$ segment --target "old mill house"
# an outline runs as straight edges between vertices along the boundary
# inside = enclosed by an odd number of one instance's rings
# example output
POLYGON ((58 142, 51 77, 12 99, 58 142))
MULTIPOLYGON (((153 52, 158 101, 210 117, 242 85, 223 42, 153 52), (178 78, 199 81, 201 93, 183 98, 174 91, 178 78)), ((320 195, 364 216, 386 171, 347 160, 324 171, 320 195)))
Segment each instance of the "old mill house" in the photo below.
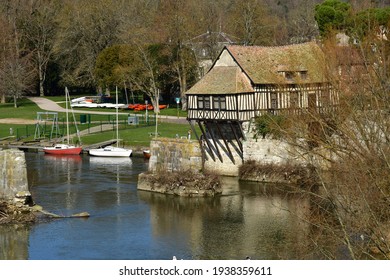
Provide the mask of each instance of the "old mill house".
POLYGON ((312 110, 321 113, 338 104, 338 95, 332 88, 327 78, 325 55, 317 44, 313 42, 308 43, 273 47, 231 45, 224 47, 210 69, 202 79, 186 92, 188 107, 188 120, 193 127, 196 123, 200 128, 201 134, 200 139, 205 153, 215 161, 223 162, 223 153, 227 156, 235 165, 237 156, 243 160, 243 146, 242 141, 246 139, 242 123, 249 122, 255 117, 264 114, 300 114, 312 110))

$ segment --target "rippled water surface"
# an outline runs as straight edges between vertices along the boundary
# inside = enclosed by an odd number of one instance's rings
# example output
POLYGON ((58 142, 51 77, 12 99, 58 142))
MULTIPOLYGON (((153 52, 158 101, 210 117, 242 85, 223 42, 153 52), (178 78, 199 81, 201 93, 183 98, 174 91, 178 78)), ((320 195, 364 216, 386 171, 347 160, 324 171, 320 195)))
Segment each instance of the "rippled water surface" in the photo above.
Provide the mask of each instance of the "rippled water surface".
POLYGON ((289 212, 299 213, 301 202, 297 199, 274 193, 268 194, 268 187, 262 184, 239 183, 236 178, 224 178, 223 195, 216 198, 183 198, 141 191, 137 191, 137 182, 138 174, 147 170, 147 162, 142 158, 111 159, 83 156, 57 157, 36 153, 26 153, 30 189, 36 203, 44 207, 47 211, 66 216, 86 211, 91 214, 90 218, 68 218, 42 222, 29 226, 0 226, 0 259, 74 259, 78 260, 85 259, 172 259, 172 255, 185 259, 243 259, 247 256, 256 259, 295 259, 299 253, 299 244, 305 238, 302 234, 304 228, 297 217, 289 212))

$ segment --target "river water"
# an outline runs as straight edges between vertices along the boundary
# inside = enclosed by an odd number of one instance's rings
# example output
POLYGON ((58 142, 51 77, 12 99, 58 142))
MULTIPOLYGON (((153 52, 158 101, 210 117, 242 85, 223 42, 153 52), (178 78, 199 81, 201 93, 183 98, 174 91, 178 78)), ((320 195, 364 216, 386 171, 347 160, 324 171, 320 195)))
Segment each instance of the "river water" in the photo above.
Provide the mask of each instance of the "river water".
POLYGON ((41 205, 47 211, 66 216, 86 211, 91 214, 89 218, 67 218, 44 221, 28 226, 15 225, 9 226, 0 226, 0 259, 79 260, 89 259, 116 260, 120 259, 133 260, 168 260, 175 256, 181 259, 244 259, 248 256, 254 259, 293 259, 302 258, 301 246, 307 240, 305 226, 296 214, 304 211, 303 202, 298 198, 286 195, 282 192, 274 191, 276 187, 258 183, 239 182, 236 178, 223 177, 223 195, 215 198, 186 198, 147 192, 137 190, 138 174, 147 170, 148 162, 141 158, 111 159, 82 156, 57 157, 39 153, 26 153, 30 191, 36 204, 41 205))

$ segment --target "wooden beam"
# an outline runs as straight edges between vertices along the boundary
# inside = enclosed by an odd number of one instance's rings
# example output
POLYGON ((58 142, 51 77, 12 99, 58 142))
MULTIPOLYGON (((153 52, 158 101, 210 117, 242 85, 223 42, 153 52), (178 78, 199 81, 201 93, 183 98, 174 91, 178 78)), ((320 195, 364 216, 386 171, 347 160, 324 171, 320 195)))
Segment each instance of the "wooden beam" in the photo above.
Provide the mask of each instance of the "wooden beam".
MULTIPOLYGON (((232 123, 233 122, 229 122, 229 124, 236 140, 239 146, 241 152, 243 153, 243 148, 242 141, 238 136, 236 132, 235 128, 232 123)), ((237 125, 239 126, 239 122, 237 125)))
POLYGON ((198 124, 201 130, 203 137, 205 140, 208 147, 208 151, 207 151, 213 160, 213 161, 217 160, 215 158, 215 156, 212 150, 211 145, 211 144, 208 139, 205 131, 200 121, 198 121, 198 124))
POLYGON ((199 142, 200 140, 200 139, 196 131, 192 121, 189 121, 189 123, 191 127, 191 129, 195 135, 196 138, 199 142))
POLYGON ((217 130, 225 145, 227 149, 227 153, 230 159, 233 163, 234 165, 235 163, 234 157, 233 155, 228 144, 228 143, 225 138, 223 134, 220 129, 220 124, 219 126, 217 122, 214 123, 217 128, 217 130))
MULTIPOLYGON (((214 148, 215 146, 216 153, 221 162, 223 162, 223 159, 221 154, 218 148, 218 145, 214 135, 213 131, 210 126, 209 124, 210 123, 206 121, 205 124, 206 127, 209 132, 210 135, 214 143, 214 148)), ((207 140, 207 137, 206 138, 207 140)))

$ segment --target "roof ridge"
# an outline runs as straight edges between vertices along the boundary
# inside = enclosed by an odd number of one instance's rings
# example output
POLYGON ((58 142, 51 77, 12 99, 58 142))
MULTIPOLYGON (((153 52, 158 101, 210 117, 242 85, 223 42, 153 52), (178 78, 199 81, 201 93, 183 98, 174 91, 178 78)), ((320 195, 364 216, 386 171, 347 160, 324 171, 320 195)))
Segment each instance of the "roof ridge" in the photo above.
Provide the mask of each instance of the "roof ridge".
POLYGON ((307 42, 299 43, 295 43, 282 45, 272 46, 254 45, 248 46, 235 44, 227 46, 229 48, 233 48, 237 47, 242 48, 279 48, 292 46, 309 45, 309 44, 318 45, 315 41, 309 41, 307 42))

